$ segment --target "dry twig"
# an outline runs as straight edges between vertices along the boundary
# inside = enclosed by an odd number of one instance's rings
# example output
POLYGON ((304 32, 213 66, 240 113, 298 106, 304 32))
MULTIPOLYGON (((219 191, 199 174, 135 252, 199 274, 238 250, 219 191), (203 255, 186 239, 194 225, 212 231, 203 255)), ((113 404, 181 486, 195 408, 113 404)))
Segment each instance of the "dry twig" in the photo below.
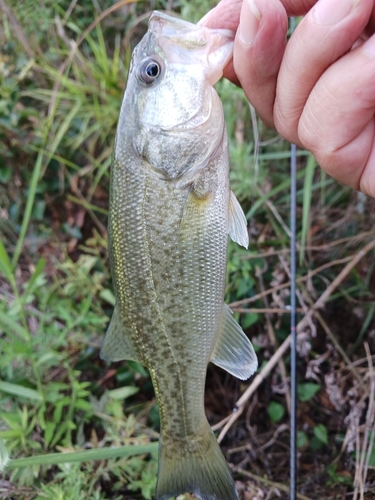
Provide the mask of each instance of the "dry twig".
POLYGON ((360 500, 364 500, 365 497, 366 481, 369 463, 373 447, 375 436, 375 374, 370 351, 368 344, 364 343, 367 357, 369 370, 370 388, 362 398, 369 398, 363 437, 362 442, 362 447, 360 444, 360 437, 359 420, 358 423, 358 429, 356 437, 356 467, 354 483, 355 487, 353 496, 353 500, 356 500, 359 492, 360 496, 360 500))
POLYGON ((0 10, 5 14, 13 28, 13 29, 18 40, 22 46, 24 51, 30 59, 34 58, 36 52, 41 56, 41 52, 39 48, 34 48, 34 49, 30 46, 30 42, 27 37, 23 29, 19 23, 15 16, 4 0, 0 0, 0 10))
POLYGON ((315 303, 308 313, 301 321, 298 326, 301 330, 305 327, 314 311, 321 308, 332 294, 337 287, 341 284, 351 271, 368 252, 375 248, 375 239, 369 243, 360 251, 352 257, 352 259, 332 282, 325 291, 315 303))
MULTIPOLYGON (((334 247, 339 245, 343 245, 343 243, 348 243, 347 247, 352 244, 352 245, 356 245, 362 240, 370 236, 374 236, 374 230, 359 233, 358 235, 343 238, 321 245, 309 245, 305 246, 306 251, 321 251, 328 250, 334 247)), ((240 257, 245 260, 249 260, 277 256, 280 254, 290 254, 290 248, 284 248, 279 250, 275 250, 271 249, 265 252, 261 253, 255 253, 248 255, 240 257)), ((328 263, 328 267, 332 264, 328 263)), ((345 258, 350 260, 350 258, 345 258)))
MULTIPOLYGON (((237 402, 234 410, 229 419, 226 418, 215 426, 216 430, 225 424, 218 438, 220 443, 230 428, 243 412, 246 403, 251 396, 268 375, 284 354, 288 350, 290 343, 290 334, 283 343, 270 359, 266 366, 256 376, 248 388, 237 402)), ((352 257, 350 262, 346 265, 321 296, 315 303, 301 321, 297 324, 297 333, 301 333, 311 319, 312 316, 317 309, 321 308, 335 290, 364 256, 375 247, 375 239, 369 243, 360 251, 352 257)))
MULTIPOLYGON (((259 476, 248 471, 242 470, 244 469, 238 468, 240 469, 236 469, 236 472, 247 477, 271 487, 280 490, 289 494, 290 490, 288 486, 278 482, 274 482, 264 477, 259 476)), ((311 500, 310 498, 303 495, 299 493, 297 493, 297 498, 301 500, 311 500)))
MULTIPOLYGON (((283 386, 285 389, 285 396, 288 412, 290 414, 291 404, 291 400, 288 381, 287 373, 285 365, 283 358, 280 358, 279 363, 279 368, 282 380, 283 386)), ((266 315, 267 331, 273 348, 277 350, 278 346, 277 340, 271 320, 269 311, 266 315)), ((259 283, 261 291, 265 289, 263 281, 263 277, 260 269, 257 267, 256 273, 259 283)), ((264 305, 269 309, 268 297, 263 297, 264 305)))
MULTIPOLYGON (((342 347, 332 331, 326 322, 318 311, 314 311, 314 316, 318 321, 336 349, 339 353, 354 376, 360 385, 363 386, 363 382, 362 378, 348 356, 342 347)), ((313 300, 309 294, 305 287, 303 287, 303 291, 304 295, 312 309, 314 307, 313 300)))
POLYGON ((221 432, 218 438, 218 441, 221 442, 224 437, 229 429, 242 413, 244 409, 244 405, 259 386, 265 379, 279 361, 279 360, 284 354, 288 349, 290 345, 290 335, 287 338, 270 359, 265 367, 255 377, 251 384, 245 392, 237 402, 236 407, 233 412, 229 419, 230 420, 225 419, 215 426, 218 430, 226 421, 226 425, 221 432))
MULTIPOLYGON (((231 303, 229 305, 233 310, 238 307, 255 301, 265 296, 289 287, 292 283, 288 282, 287 283, 281 284, 264 291, 252 297, 231 303)), ((299 283, 308 280, 312 277, 320 272, 325 269, 348 262, 352 260, 354 256, 350 256, 344 258, 335 260, 325 264, 309 272, 304 276, 297 279, 297 283, 299 283)))
MULTIPOLYGON (((65 60, 60 67, 58 72, 58 76, 53 87, 53 94, 49 106, 48 114, 49 116, 53 115, 53 111, 54 109, 57 96, 60 86, 62 78, 64 73, 71 63, 75 56, 78 48, 92 30, 106 17, 111 13, 117 10, 121 7, 127 4, 134 3, 138 0, 121 0, 101 13, 86 29, 76 42, 72 40, 70 44, 71 50, 68 56, 65 60)), ((1 3, 4 0, 0 0, 1 3)))

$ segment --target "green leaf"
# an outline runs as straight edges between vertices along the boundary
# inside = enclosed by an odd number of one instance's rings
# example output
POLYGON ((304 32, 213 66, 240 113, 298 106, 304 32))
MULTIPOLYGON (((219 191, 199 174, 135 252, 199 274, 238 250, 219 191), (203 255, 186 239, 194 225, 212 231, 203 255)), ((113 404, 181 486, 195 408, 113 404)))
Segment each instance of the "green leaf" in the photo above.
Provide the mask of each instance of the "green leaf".
POLYGON ((10 283, 14 283, 13 269, 7 252, 3 243, 1 239, 0 240, 0 270, 4 275, 9 282, 10 283))
POLYGON ((52 439, 55 432, 56 427, 56 423, 52 422, 47 422, 46 425, 46 429, 44 435, 45 446, 48 447, 52 439))
POLYGON ((109 391, 108 392, 108 396, 114 399, 125 399, 139 392, 139 388, 138 387, 130 386, 127 386, 109 391))
POLYGON ((298 431, 297 436, 297 447, 300 448, 304 447, 307 443, 308 442, 308 438, 305 432, 301 431, 298 431))
POLYGON ((317 165, 315 158, 310 153, 306 167, 306 171, 303 192, 303 205, 302 228, 299 260, 301 266, 303 260, 309 227, 310 212, 311 202, 313 187, 313 180, 315 169, 317 165))
MULTIPOLYGON (((254 216, 257 211, 266 201, 274 196, 278 193, 284 190, 289 189, 290 183, 290 178, 287 178, 275 187, 265 194, 257 199, 255 203, 252 205, 250 210, 245 214, 247 219, 247 220, 251 220, 254 216)), ((305 170, 297 172, 297 181, 305 175, 305 170)), ((262 155, 259 155, 259 159, 260 157, 262 155)))
POLYGON ((100 298, 104 300, 114 307, 116 302, 115 296, 114 295, 112 291, 108 289, 103 289, 99 294, 100 298))
POLYGON ((277 402, 273 401, 271 401, 268 406, 267 412, 272 422, 277 422, 282 419, 285 414, 285 409, 283 405, 277 402))
POLYGON ((337 463, 327 466, 326 471, 329 475, 329 479, 327 483, 330 486, 334 486, 337 484, 342 484, 350 486, 354 485, 353 484, 353 478, 349 475, 345 475, 342 473, 340 474, 337 470, 337 463))
POLYGON ((149 375, 149 374, 146 368, 144 367, 139 363, 135 361, 130 361, 130 359, 127 363, 128 366, 137 373, 141 375, 141 377, 148 377, 149 375))
POLYGON ((322 424, 318 424, 314 429, 313 431, 316 438, 322 443, 328 445, 328 432, 326 427, 322 424))
POLYGON ((65 422, 61 423, 57 426, 56 425, 56 430, 53 436, 53 438, 50 444, 51 447, 53 447, 61 440, 63 435, 64 435, 68 432, 71 427, 72 422, 70 421, 63 421, 65 422))
POLYGON ((19 429, 12 429, 1 431, 0 432, 0 438, 10 439, 15 438, 23 437, 23 432, 21 428, 17 428, 19 429))
POLYGON ((0 391, 15 395, 16 396, 39 401, 43 400, 42 396, 37 391, 23 386, 2 381, 0 381, 0 391))
POLYGON ((104 460, 116 458, 132 456, 155 452, 158 447, 158 443, 149 443, 144 445, 131 445, 119 447, 104 448, 64 453, 53 453, 42 455, 37 455, 29 457, 16 459, 10 459, 6 465, 7 468, 15 468, 45 465, 52 465, 64 463, 82 462, 96 460, 104 460))
POLYGON ((61 392, 68 389, 69 385, 65 383, 57 382, 50 382, 45 388, 45 397, 46 401, 53 403, 60 401, 62 397, 61 392))
POLYGON ((40 258, 38 262, 34 272, 32 276, 27 285, 26 292, 25 290, 25 295, 28 295, 29 293, 32 289, 37 279, 43 271, 46 263, 46 261, 44 258, 40 258))
POLYGON ((305 402, 311 400, 316 394, 320 389, 322 387, 318 384, 312 383, 306 383, 302 384, 299 384, 297 389, 299 401, 305 402))
POLYGON ((4 442, 2 438, 0 438, 0 471, 3 471, 9 461, 9 456, 4 442))
POLYGON ((42 168, 43 151, 42 149, 39 153, 34 167, 32 176, 29 185, 28 195, 25 209, 23 214, 23 218, 19 236, 16 245, 12 261, 13 266, 16 267, 19 258, 21 253, 23 244, 29 224, 36 193, 37 187, 39 181, 42 168))
POLYGON ((87 401, 82 399, 78 399, 75 403, 75 408, 78 409, 82 410, 86 412, 92 412, 93 410, 91 403, 87 401))
POLYGON ((152 407, 149 413, 149 419, 151 423, 155 429, 159 429, 160 427, 160 414, 159 407, 157 403, 155 403, 152 407))
POLYGON ((37 365, 41 365, 45 363, 51 362, 52 360, 56 362, 62 359, 62 355, 56 352, 50 351, 49 351, 45 353, 40 355, 40 357, 36 360, 37 365))
POLYGON ((244 329, 248 328, 254 324, 259 320, 259 315, 256 313, 247 313, 249 314, 245 314, 243 319, 241 323, 242 328, 244 329))
MULTIPOLYGON (((0 182, 4 184, 7 184, 11 178, 13 172, 11 167, 6 167, 5 165, 1 165, 0 168, 0 182)), ((0 101, 1 104, 4 103, 4 99, 0 101)))
POLYGON ((24 341, 28 341, 28 333, 25 328, 20 325, 20 324, 7 314, 0 311, 0 326, 7 334, 11 338, 16 341, 20 340, 24 341))
POLYGON ((372 447, 374 448, 372 448, 369 460, 369 466, 374 467, 375 467, 375 446, 372 447))

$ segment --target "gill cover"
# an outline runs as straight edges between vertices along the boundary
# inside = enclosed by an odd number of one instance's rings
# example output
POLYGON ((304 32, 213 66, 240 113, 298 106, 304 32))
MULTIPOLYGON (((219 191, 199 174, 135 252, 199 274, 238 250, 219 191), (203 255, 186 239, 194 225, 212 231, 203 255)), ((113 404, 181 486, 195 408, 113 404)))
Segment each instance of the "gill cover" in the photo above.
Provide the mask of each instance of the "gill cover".
POLYGON ((134 81, 133 96, 138 133, 134 140, 134 147, 137 152, 159 176, 169 180, 178 179, 187 174, 191 175, 205 166, 222 140, 225 126, 221 103, 212 85, 218 81, 232 55, 233 45, 233 32, 226 30, 210 30, 155 11, 150 20, 148 32, 137 47, 134 57, 131 77, 134 81))

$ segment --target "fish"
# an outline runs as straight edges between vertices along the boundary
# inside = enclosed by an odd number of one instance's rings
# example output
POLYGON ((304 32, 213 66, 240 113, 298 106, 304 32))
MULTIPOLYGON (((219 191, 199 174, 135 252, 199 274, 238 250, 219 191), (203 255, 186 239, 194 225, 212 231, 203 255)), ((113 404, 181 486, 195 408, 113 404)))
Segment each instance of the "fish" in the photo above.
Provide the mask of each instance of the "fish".
POLYGON ((147 32, 133 51, 126 88, 120 112, 111 167, 108 238, 110 261, 116 304, 100 353, 101 358, 108 361, 135 360, 148 368, 159 408, 161 426, 155 499, 162 500, 184 493, 191 493, 203 500, 234 500, 238 498, 232 475, 205 415, 204 395, 207 364, 211 362, 244 381, 257 370, 257 360, 252 344, 233 317, 231 310, 224 302, 226 275, 228 236, 247 249, 249 241, 245 216, 229 185, 229 164, 228 141, 221 100, 213 86, 222 76, 224 67, 232 57, 234 33, 228 30, 210 29, 155 11, 150 18, 147 32))

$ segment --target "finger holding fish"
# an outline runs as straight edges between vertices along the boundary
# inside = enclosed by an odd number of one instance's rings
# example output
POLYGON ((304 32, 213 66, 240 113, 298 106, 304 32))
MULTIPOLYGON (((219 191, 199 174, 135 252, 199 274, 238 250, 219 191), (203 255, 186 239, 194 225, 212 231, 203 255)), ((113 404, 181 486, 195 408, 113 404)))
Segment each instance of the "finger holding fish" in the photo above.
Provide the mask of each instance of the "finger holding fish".
POLYGON ((276 128, 283 137, 312 152, 321 167, 335 179, 369 195, 375 197, 375 111, 373 86, 375 71, 375 0, 221 0, 216 7, 201 20, 201 24, 214 28, 229 28, 237 32, 234 48, 234 64, 229 64, 225 70, 225 76, 242 86, 247 97, 265 123, 276 128), (287 42, 287 16, 305 15, 287 42))

